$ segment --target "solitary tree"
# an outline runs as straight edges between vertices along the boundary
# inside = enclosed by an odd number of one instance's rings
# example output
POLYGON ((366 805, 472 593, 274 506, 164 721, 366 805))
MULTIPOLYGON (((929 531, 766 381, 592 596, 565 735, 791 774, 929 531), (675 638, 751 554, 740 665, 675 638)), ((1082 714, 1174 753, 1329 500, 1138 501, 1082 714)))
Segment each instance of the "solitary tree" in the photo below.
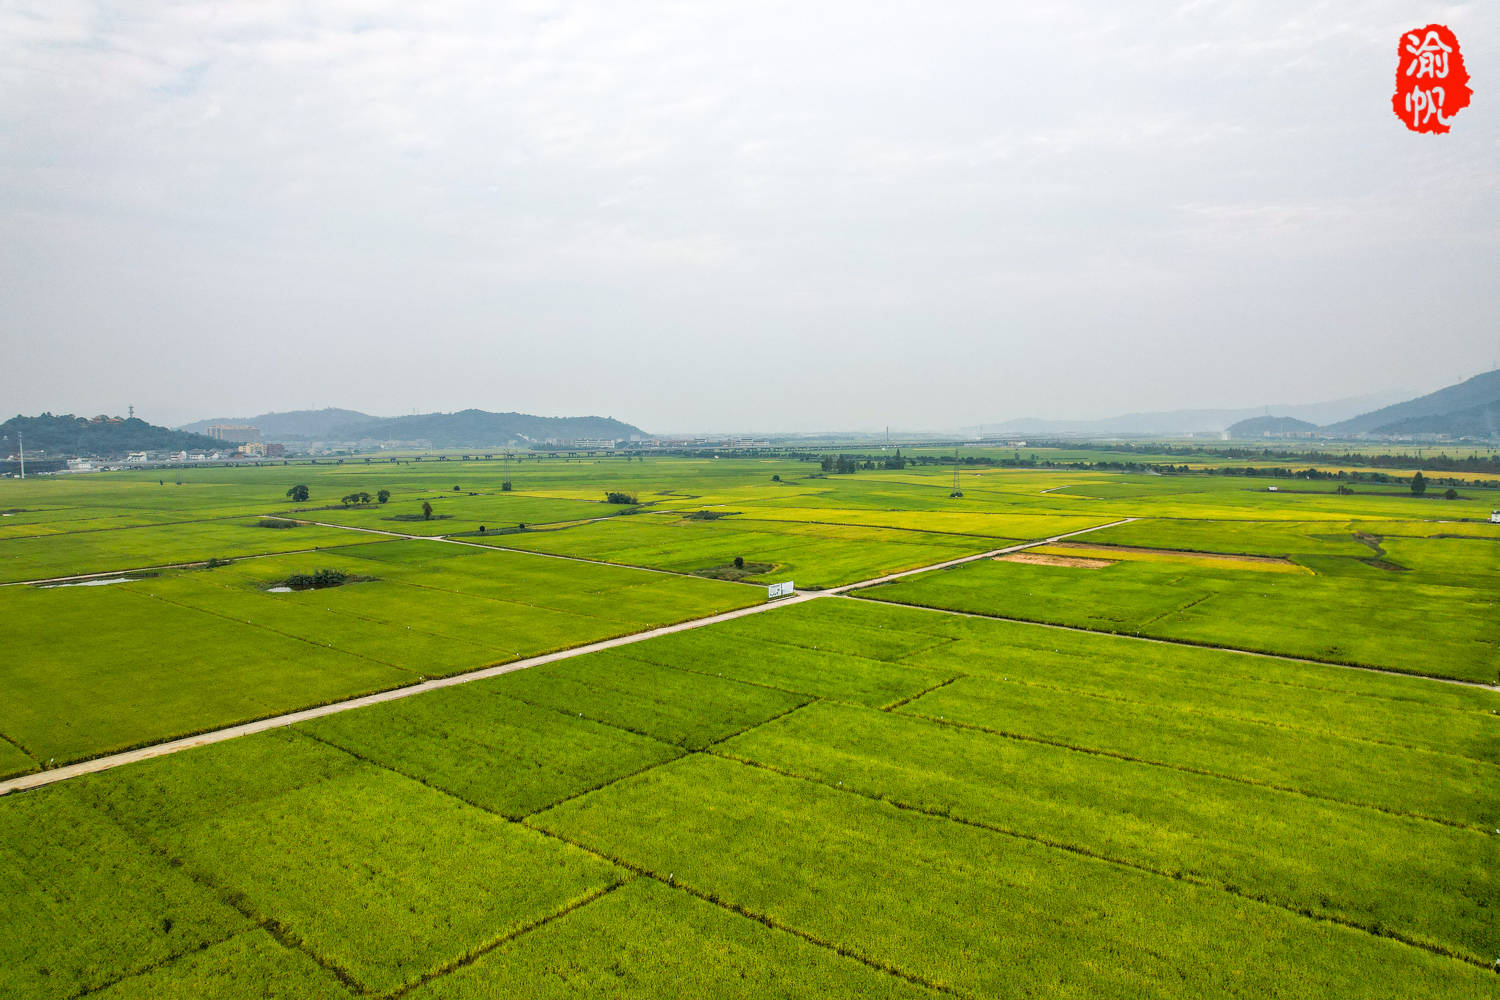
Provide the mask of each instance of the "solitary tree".
POLYGON ((1446 500, 1454 500, 1458 498, 1458 494, 1456 489, 1450 487, 1445 491, 1444 496, 1446 500))
POLYGON ((299 484, 290 488, 285 495, 295 502, 304 502, 308 500, 310 495, 310 491, 308 486, 304 484, 299 484))
POLYGON ((422 512, 424 520, 430 520, 433 513, 433 509, 430 502, 424 501, 422 505, 422 512))
POLYGON ((733 562, 736 569, 742 569, 744 566, 744 560, 742 556, 735 556, 733 562))
POLYGON ((383 504, 389 501, 391 495, 389 489, 382 489, 377 492, 376 497, 378 503, 383 504))
POLYGON ((1413 495, 1420 496, 1425 493, 1427 485, 1427 480, 1419 470, 1414 476, 1410 485, 1410 490, 1413 495))

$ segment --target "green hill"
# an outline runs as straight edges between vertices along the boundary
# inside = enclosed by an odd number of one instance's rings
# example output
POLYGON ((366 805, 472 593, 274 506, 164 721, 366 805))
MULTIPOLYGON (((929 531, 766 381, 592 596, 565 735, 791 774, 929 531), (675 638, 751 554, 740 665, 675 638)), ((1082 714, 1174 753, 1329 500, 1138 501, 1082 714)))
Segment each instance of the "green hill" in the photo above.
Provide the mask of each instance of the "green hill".
POLYGON ((1297 435, 1318 432, 1317 424, 1291 417, 1261 416, 1239 421, 1226 429, 1232 438, 1254 438, 1266 436, 1280 436, 1297 435))
POLYGON ((44 413, 36 417, 17 416, 0 425, 0 450, 9 455, 17 449, 18 432, 23 438, 27 454, 53 458, 86 456, 119 457, 138 451, 216 450, 224 448, 227 443, 199 434, 174 430, 150 424, 137 418, 102 417, 82 418, 70 414, 58 415, 44 413))
POLYGON ((1467 409, 1445 414, 1411 417, 1380 426, 1373 433, 1384 435, 1441 435, 1451 437, 1464 437, 1500 439, 1500 399, 1467 409))
POLYGON ((383 418, 351 410, 330 407, 318 410, 303 410, 266 413, 251 417, 215 418, 201 420, 180 426, 180 431, 203 432, 210 426, 218 424, 245 424, 259 428, 264 440, 279 441, 290 439, 325 439, 336 430, 342 434, 350 429, 373 423, 380 422, 383 418))

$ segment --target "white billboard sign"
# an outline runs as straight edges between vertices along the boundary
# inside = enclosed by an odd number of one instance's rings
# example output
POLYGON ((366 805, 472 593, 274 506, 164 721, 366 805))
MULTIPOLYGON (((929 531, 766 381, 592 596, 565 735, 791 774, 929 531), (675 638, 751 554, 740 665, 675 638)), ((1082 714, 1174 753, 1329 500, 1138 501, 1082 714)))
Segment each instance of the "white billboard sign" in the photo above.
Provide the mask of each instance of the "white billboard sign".
POLYGON ((784 596, 792 596, 795 592, 794 582, 789 580, 781 583, 773 584, 768 586, 768 599, 773 599, 784 596))

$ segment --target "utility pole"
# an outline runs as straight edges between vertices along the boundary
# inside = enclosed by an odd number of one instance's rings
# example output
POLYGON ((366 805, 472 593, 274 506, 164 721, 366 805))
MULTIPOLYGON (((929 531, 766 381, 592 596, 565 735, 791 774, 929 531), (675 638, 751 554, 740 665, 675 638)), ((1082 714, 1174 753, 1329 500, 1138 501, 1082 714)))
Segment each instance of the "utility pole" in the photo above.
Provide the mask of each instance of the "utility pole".
POLYGON ((955 446, 954 463, 954 472, 953 492, 956 496, 961 493, 960 487, 959 466, 959 448, 955 446))
POLYGON ((24 454, 24 443, 22 434, 18 429, 17 433, 20 464, 20 477, 23 481, 25 477, 24 454))

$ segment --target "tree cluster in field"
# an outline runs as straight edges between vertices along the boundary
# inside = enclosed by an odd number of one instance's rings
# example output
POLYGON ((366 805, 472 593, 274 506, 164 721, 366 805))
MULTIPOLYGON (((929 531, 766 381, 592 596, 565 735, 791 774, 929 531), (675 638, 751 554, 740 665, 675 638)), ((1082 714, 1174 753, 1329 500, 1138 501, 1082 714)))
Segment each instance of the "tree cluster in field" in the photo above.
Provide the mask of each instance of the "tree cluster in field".
POLYGON ((1374 468, 1409 468, 1416 462, 1429 471, 1460 472, 1500 474, 1500 455, 1452 457, 1445 453, 1418 459, 1409 454, 1386 454, 1364 455, 1353 452, 1334 452, 1314 450, 1299 451, 1267 448, 1259 449, 1236 447, 1212 448, 1154 443, 1133 444, 1060 441, 1033 442, 1039 446, 1063 449, 1155 454, 1210 458, 1273 459, 1329 465, 1350 465, 1374 468))
POLYGON ((373 497, 367 492, 356 492, 348 494, 341 498, 341 503, 345 506, 351 506, 357 504, 369 504, 373 501, 382 504, 388 503, 391 495, 389 490, 381 489, 373 497))
POLYGON ((637 504, 638 500, 637 494, 623 491, 606 491, 605 495, 607 503, 625 505, 633 505, 637 504))
MULTIPOLYGON (((1290 478, 1314 481, 1341 481, 1336 493, 1349 494, 1354 492, 1346 483, 1362 483, 1384 485, 1407 485, 1413 495, 1424 496, 1429 485, 1449 486, 1443 495, 1447 499, 1456 499, 1458 495, 1455 486, 1472 484, 1463 478, 1447 477, 1438 478, 1426 476, 1419 471, 1410 479, 1379 472, 1362 472, 1355 470, 1340 470, 1333 472, 1312 468, 1302 469, 1248 467, 1210 468, 1204 471, 1211 475, 1244 476, 1262 478, 1290 478)), ((1158 466, 1150 466, 1151 471, 1169 472, 1190 471, 1187 467, 1158 466)), ((1492 486, 1500 484, 1478 480, 1473 485, 1492 486)), ((1104 463, 1096 463, 1097 467, 1104 468, 1104 463)))
POLYGON ((846 454, 822 456, 820 462, 821 470, 826 473, 841 474, 851 474, 859 470, 871 471, 879 468, 890 469, 904 469, 908 461, 898 453, 894 456, 851 456, 846 454))
MULTIPOLYGON (((1198 468, 1183 464, 1121 460, 1067 461, 1041 459, 1035 452, 1024 458, 1017 452, 1010 458, 1000 458, 984 455, 918 455, 903 459, 900 455, 882 460, 885 468, 902 468, 907 464, 921 466, 957 464, 970 467, 1023 468, 1175 475, 1204 474, 1208 475, 1298 479, 1314 481, 1344 481, 1356 483, 1410 485, 1410 480, 1405 477, 1377 471, 1340 470, 1331 472, 1316 468, 1233 466, 1198 468)), ((857 468, 875 468, 874 456, 824 456, 820 459, 823 472, 853 472, 857 468)), ((1424 483, 1447 486, 1500 486, 1500 482, 1452 477, 1434 478, 1426 475, 1424 483)), ((1500 470, 1500 460, 1480 459, 1472 463, 1477 468, 1494 463, 1500 470)), ((1152 452, 1173 453, 1182 450, 1163 447, 1152 452)), ((1414 460, 1411 456, 1397 456, 1409 467, 1414 460)), ((1362 456, 1344 455, 1357 465, 1362 456)), ((803 461, 812 461, 817 456, 801 455, 803 461)), ((1119 450, 1130 450, 1131 446, 1121 446, 1119 450)), ((1426 491, 1414 490, 1417 496, 1426 491)), ((1280 457, 1282 453, 1266 452, 1280 457)), ((1424 459, 1422 465, 1433 464, 1424 459)))
POLYGON ((324 589, 355 581, 356 577, 338 570, 325 568, 317 570, 314 574, 293 574, 279 584, 295 591, 314 589, 324 589))
POLYGON ((826 455, 822 456, 820 464, 822 471, 826 473, 843 474, 853 474, 856 470, 856 462, 850 455, 826 455))

